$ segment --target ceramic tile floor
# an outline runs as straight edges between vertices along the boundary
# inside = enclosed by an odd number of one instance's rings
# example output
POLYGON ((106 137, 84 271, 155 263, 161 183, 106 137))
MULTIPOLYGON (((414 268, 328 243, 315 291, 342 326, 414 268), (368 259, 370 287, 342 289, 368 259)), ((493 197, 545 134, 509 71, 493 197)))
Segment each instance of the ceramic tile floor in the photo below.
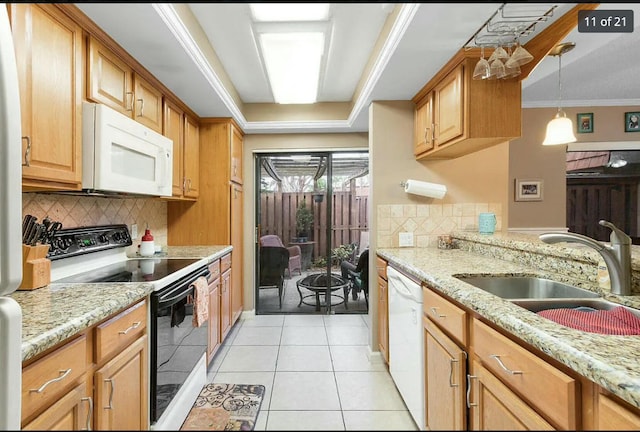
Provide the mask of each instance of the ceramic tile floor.
POLYGON ((394 384, 386 365, 368 361, 368 315, 262 315, 238 321, 212 361, 208 373, 208 382, 262 384, 267 389, 254 430, 418 430, 394 384))

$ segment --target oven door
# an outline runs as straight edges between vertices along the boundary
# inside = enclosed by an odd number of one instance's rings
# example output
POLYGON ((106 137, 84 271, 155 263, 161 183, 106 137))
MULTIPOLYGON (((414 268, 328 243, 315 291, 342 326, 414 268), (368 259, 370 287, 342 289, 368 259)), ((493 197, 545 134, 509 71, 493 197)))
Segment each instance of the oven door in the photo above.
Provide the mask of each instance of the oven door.
POLYGON ((151 424, 157 421, 174 398, 197 363, 206 352, 208 339, 208 321, 198 327, 193 326, 193 305, 187 304, 188 298, 194 294, 194 289, 191 284, 200 276, 207 276, 210 271, 205 267, 151 294, 151 306, 150 389, 150 405, 151 424))

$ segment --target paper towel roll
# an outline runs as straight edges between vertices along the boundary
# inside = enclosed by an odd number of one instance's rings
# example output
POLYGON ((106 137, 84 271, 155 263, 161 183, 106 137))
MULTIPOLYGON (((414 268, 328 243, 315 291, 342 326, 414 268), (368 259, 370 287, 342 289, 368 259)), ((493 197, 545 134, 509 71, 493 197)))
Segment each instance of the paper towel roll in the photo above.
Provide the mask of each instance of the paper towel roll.
POLYGON ((441 199, 445 196, 447 189, 445 185, 435 183, 425 182, 410 179, 404 182, 404 188, 405 192, 422 196, 436 198, 441 199))

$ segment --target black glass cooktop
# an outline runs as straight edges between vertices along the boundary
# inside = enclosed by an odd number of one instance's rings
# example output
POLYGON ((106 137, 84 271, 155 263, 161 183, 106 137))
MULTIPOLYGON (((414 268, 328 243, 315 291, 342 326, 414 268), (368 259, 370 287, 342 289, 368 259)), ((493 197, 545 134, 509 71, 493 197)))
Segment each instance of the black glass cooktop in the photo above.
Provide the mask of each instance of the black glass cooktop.
POLYGON ((147 282, 159 280, 200 260, 198 259, 181 259, 151 258, 142 258, 140 259, 131 259, 84 272, 54 281, 57 283, 90 283, 113 282, 147 282))

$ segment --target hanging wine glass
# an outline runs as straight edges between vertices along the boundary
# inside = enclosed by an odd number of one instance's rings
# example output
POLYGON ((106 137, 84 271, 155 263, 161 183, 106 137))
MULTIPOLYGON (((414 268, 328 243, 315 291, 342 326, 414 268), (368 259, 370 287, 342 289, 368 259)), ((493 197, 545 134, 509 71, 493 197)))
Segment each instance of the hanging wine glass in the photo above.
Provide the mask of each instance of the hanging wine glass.
POLYGON ((489 61, 484 58, 484 46, 481 46, 481 57, 474 69, 473 75, 473 79, 477 80, 489 78, 491 74, 491 70, 489 61))
POLYGON ((506 60, 505 66, 509 67, 515 64, 521 66, 528 63, 533 60, 534 57, 523 47, 519 44, 519 37, 516 43, 516 47, 511 55, 507 61, 506 60))
POLYGON ((503 78, 507 79, 510 78, 515 77, 520 75, 521 71, 521 69, 519 65, 514 61, 510 61, 512 56, 511 49, 511 47, 508 47, 508 49, 509 59, 504 63, 505 69, 505 73, 503 78))
POLYGON ((509 58, 509 56, 505 49, 501 46, 497 46, 497 47, 493 52, 489 58, 489 63, 491 63, 496 60, 500 60, 504 61, 505 59, 509 58))

